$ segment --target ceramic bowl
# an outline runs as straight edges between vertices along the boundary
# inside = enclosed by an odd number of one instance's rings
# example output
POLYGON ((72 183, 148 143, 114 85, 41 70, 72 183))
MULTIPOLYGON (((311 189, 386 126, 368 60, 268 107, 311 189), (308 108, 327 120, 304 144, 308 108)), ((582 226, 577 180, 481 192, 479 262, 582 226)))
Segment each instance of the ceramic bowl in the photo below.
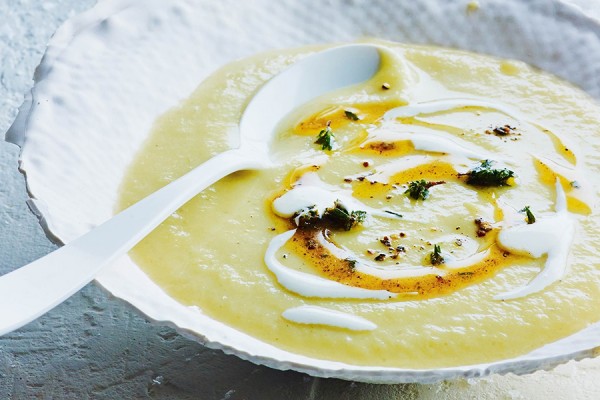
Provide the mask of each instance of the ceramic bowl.
MULTIPOLYGON (((556 0, 480 0, 479 4, 465 0, 434 0, 412 1, 388 0, 277 0, 181 0, 176 2, 153 0, 101 0, 93 9, 69 20, 56 32, 35 75, 35 83, 6 138, 22 147, 21 166, 26 175, 32 206, 49 236, 65 244, 112 216, 124 172, 148 134, 155 118, 188 96, 206 76, 229 61, 269 49, 292 47, 318 43, 347 42, 369 36, 403 42, 436 44, 521 60, 567 79, 595 97, 600 98, 600 24, 573 7, 556 0)), ((182 334, 206 345, 273 368, 298 370, 312 375, 381 383, 430 382, 459 377, 473 377, 496 373, 526 373, 539 369, 547 369, 567 360, 593 356, 600 343, 600 325, 593 325, 572 336, 513 359, 484 364, 432 370, 413 370, 351 365, 311 358, 278 349, 205 316, 198 308, 186 307, 169 297, 125 255, 96 279, 111 294, 132 304, 151 319, 174 327, 182 334)))

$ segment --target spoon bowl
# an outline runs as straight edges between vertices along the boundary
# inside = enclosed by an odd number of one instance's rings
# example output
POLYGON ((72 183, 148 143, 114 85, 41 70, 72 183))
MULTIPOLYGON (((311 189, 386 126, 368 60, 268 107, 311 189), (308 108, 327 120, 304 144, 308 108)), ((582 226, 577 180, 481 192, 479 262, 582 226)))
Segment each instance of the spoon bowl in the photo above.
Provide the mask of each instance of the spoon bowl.
POLYGON ((217 181, 236 171, 247 169, 261 169, 270 166, 269 147, 277 123, 287 114, 298 106, 327 92, 364 81, 372 77, 378 69, 380 61, 379 51, 375 45, 357 44, 338 47, 313 54, 295 63, 274 77, 259 89, 246 108, 240 122, 240 147, 221 153, 68 244, 40 259, 0 277, 0 335, 13 331, 40 316, 61 303, 88 283, 107 265, 131 249, 170 215, 194 196, 217 181))

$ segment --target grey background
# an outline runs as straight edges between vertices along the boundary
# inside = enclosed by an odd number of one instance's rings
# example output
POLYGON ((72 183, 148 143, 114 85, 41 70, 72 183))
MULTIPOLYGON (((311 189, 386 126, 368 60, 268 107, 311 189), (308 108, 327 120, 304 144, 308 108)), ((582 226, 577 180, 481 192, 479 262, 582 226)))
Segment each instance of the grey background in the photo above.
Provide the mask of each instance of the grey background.
MULTIPOLYGON (((316 379, 300 373, 278 371, 255 365, 204 347, 180 336, 171 328, 154 326, 129 306, 109 296, 95 284, 90 284, 66 302, 40 319, 15 332, 0 338, 0 399, 54 398, 59 399, 143 399, 147 398, 176 399, 359 399, 476 398, 567 398, 600 398, 600 363, 595 360, 567 364, 551 372, 540 372, 526 377, 498 376, 476 381, 447 382, 434 385, 371 385, 328 379, 316 379)), ((0 5, 0 132, 5 132, 14 118, 25 93, 31 86, 33 73, 53 32, 67 18, 93 6, 95 0, 1 0, 0 5)), ((0 273, 5 273, 47 254, 56 247, 46 238, 37 221, 26 205, 27 194, 23 177, 18 171, 18 147, 0 140, 0 273)), ((576 1, 589 12, 598 13, 598 2, 576 1)))

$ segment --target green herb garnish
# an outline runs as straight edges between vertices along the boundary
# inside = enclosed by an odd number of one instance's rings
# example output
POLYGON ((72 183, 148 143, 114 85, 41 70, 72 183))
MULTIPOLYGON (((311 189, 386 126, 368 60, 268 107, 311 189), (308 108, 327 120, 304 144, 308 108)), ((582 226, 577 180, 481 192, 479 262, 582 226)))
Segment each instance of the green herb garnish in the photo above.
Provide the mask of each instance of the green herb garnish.
POLYGON ((570 186, 576 189, 577 189, 581 187, 578 181, 571 181, 570 184, 570 186))
POLYGON ((529 206, 525 206, 522 210, 518 211, 522 213, 526 213, 527 221, 528 224, 532 224, 536 222, 536 219, 534 215, 531 211, 529 206))
POLYGON ((408 195, 412 198, 416 200, 424 200, 428 198, 430 193, 428 189, 433 186, 446 183, 444 181, 440 181, 434 182, 423 180, 413 181, 409 182, 408 189, 404 193, 408 195))
POLYGON ((294 218, 298 218, 298 224, 301 225, 305 225, 310 223, 310 221, 317 220, 321 219, 320 218, 317 212, 315 204, 301 211, 294 214, 294 218))
POLYGON ((321 130, 317 136, 317 138, 314 143, 322 146, 322 150, 327 150, 331 151, 333 149, 333 145, 335 141, 333 132, 330 126, 331 122, 332 121, 328 121, 326 125, 325 129, 321 130))
POLYGON ((339 200, 336 200, 333 207, 328 208, 319 216, 313 206, 299 215, 299 226, 307 226, 320 227, 332 229, 341 229, 348 231, 364 221, 366 218, 367 213, 364 211, 357 210, 349 212, 341 203, 339 200))
POLYGON ((355 270, 357 262, 357 260, 349 258, 347 258, 343 261, 346 261, 350 270, 351 271, 353 272, 355 270))
POLYGON ((392 211, 388 210, 384 210, 384 212, 398 217, 401 218, 403 217, 402 214, 392 211))
POLYGON ((432 265, 438 265, 442 264, 446 261, 445 260, 441 253, 441 248, 438 244, 434 245, 434 250, 430 255, 430 261, 432 265))
POLYGON ((339 201, 336 201, 333 208, 326 209, 323 215, 323 220, 330 220, 332 224, 332 227, 342 228, 347 231, 351 230, 354 227, 365 220, 366 216, 366 212, 357 210, 349 212, 339 201))
POLYGON ((488 160, 483 160, 478 166, 466 173, 467 179, 466 183, 470 185, 481 186, 510 186, 507 182, 509 178, 514 177, 514 172, 505 168, 501 169, 496 169, 492 168, 492 161, 488 160))
POLYGON ((344 112, 346 117, 351 120, 354 121, 360 120, 359 119, 358 115, 353 112, 349 110, 345 110, 344 112))

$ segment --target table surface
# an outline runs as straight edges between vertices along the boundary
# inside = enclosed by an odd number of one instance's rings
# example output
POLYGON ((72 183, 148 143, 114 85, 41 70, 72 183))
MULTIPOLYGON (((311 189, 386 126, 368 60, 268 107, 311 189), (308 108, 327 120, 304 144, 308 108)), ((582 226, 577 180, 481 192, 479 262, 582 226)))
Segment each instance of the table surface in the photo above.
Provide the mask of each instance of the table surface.
MULTIPOLYGON (((133 398, 182 399, 401 399, 542 399, 559 398, 600 399, 600 359, 571 362, 548 372, 542 371, 526 376, 494 376, 477 380, 462 380, 430 385, 372 385, 332 379, 321 379, 290 371, 283 372, 256 365, 205 347, 182 337, 170 328, 153 325, 129 305, 108 295, 95 284, 90 284, 63 304, 38 320, 17 331, 0 338, 0 399, 56 398, 61 399, 129 399, 133 398)), ((65 19, 93 6, 96 0, 11 0, 0 2, 0 132, 5 132, 15 117, 24 93, 30 89, 34 71, 52 34, 65 19)), ((18 170, 19 147, 0 141, 0 275, 26 264, 55 249, 26 205, 27 193, 23 177, 18 170)), ((600 0, 571 0, 590 14, 600 17, 600 0)))

